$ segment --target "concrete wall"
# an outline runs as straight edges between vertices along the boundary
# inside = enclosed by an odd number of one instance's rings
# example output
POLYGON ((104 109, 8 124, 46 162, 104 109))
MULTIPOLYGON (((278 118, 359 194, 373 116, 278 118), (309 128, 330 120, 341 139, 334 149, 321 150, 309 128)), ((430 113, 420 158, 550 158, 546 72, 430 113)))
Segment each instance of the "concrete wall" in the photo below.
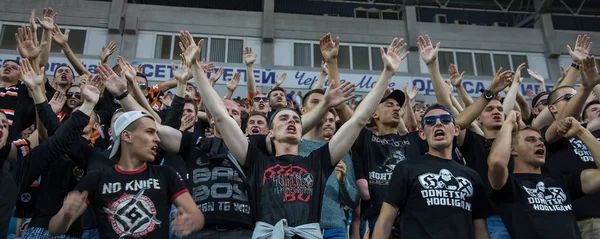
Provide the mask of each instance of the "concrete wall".
MULTIPOLYGON (((395 37, 406 38, 412 52, 399 75, 403 77, 429 77, 421 71, 420 58, 416 50, 416 39, 418 35, 429 34, 434 42, 442 42, 442 48, 529 53, 528 57, 536 67, 545 67, 551 82, 559 76, 559 64, 568 64, 568 59, 563 58, 559 61, 558 56, 567 54, 565 44, 573 45, 579 32, 552 29, 549 15, 542 14, 538 21, 537 28, 511 28, 417 22, 415 6, 406 6, 404 20, 399 21, 275 13, 273 9, 274 0, 264 0, 264 12, 252 12, 130 4, 123 0, 115 0, 109 2, 78 0, 25 0, 15 1, 1 0, 3 7, 0 11, 0 22, 26 23, 31 9, 36 8, 39 14, 43 7, 52 7, 58 12, 57 21, 59 25, 92 27, 106 32, 95 34, 95 38, 86 42, 95 45, 91 48, 100 48, 99 44, 115 40, 119 46, 110 62, 114 62, 116 55, 121 55, 132 61, 140 61, 159 64, 167 64, 170 60, 151 59, 138 57, 140 50, 145 51, 148 38, 144 38, 140 32, 176 33, 180 30, 188 30, 192 33, 238 37, 253 39, 251 44, 258 44, 259 62, 255 67, 259 69, 272 70, 295 70, 294 66, 278 66, 278 55, 292 54, 287 52, 277 52, 278 41, 294 40, 317 41, 326 33, 331 31, 334 36, 339 36, 344 43, 386 45, 395 37)), ((368 72, 355 70, 341 70, 342 73, 350 75, 379 75, 379 70, 368 72)), ((92 50, 79 57, 87 59, 97 59, 99 50, 92 50)), ((236 95, 244 96, 245 86, 240 84, 236 95)), ((0 50, 0 54, 18 55, 16 51, 7 50, 0 50)), ((593 54, 600 55, 600 44, 591 49, 593 54)), ((235 68, 243 68, 242 64, 217 64, 235 68)), ((433 96, 420 96, 418 100, 433 101, 433 96)), ((588 33, 594 39, 600 39, 600 32, 588 33)), ((318 73, 318 68, 298 69, 318 73)), ((490 80, 485 77, 471 77, 475 80, 490 80)), ((61 54, 53 53, 52 57, 62 58, 61 54)), ((269 86, 260 86, 266 91, 269 86)), ((291 89, 302 90, 302 86, 291 89)), ((224 91, 223 87, 218 87, 218 91, 224 91)))

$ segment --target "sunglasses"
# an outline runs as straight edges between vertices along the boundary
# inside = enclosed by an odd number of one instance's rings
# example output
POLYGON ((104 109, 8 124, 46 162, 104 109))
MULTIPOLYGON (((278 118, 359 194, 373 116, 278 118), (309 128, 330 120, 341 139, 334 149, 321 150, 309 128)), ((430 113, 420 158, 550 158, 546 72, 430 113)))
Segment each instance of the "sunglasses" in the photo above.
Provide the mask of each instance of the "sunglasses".
POLYGON ((573 98, 574 94, 568 93, 556 99, 552 104, 553 105, 557 103, 558 102, 563 100, 568 101, 573 98))
POLYGON ((147 85, 144 83, 139 83, 139 87, 143 90, 147 89, 147 85))
POLYGON ((541 99, 543 100, 539 100, 534 107, 537 107, 539 105, 543 105, 547 106, 548 104, 548 100, 546 99, 541 99))
POLYGON ((254 97, 253 101, 256 102, 261 102, 259 101, 267 102, 268 100, 268 98, 266 97, 254 97))
POLYGON ((72 98, 74 95, 77 99, 81 99, 81 93, 79 92, 67 92, 66 95, 67 99, 72 98))
POLYGON ((438 118, 442 124, 446 125, 454 122, 454 119, 452 115, 445 114, 445 115, 428 116, 423 118, 423 126, 427 125, 428 126, 434 126, 437 122, 438 118))

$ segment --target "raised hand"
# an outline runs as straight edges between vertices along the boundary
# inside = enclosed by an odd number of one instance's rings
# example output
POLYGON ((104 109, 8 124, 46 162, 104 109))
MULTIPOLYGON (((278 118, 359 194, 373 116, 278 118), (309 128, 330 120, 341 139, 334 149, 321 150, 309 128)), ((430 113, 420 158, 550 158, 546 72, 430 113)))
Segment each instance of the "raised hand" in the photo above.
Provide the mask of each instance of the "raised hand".
POLYGON ((257 58, 257 53, 253 53, 252 50, 253 49, 249 47, 245 47, 243 53, 244 54, 243 56, 244 64, 247 66, 252 66, 255 62, 257 58))
POLYGON ((328 62, 332 60, 336 60, 339 52, 339 37, 336 37, 335 42, 333 40, 330 33, 327 33, 325 36, 320 39, 320 49, 325 62, 328 62))
POLYGON ((576 42, 575 48, 573 51, 569 45, 567 45, 568 50, 571 57, 574 63, 581 64, 584 59, 584 58, 588 56, 592 45, 591 39, 589 36, 585 35, 584 36, 578 35, 576 42))
POLYGON ((194 224, 193 217, 185 212, 180 206, 178 209, 177 207, 178 213, 178 214, 172 222, 173 230, 177 236, 186 236, 192 233, 193 227, 194 229, 194 224))
POLYGON ((215 84, 222 75, 224 72, 224 67, 220 67, 218 71, 216 72, 212 72, 209 80, 212 86, 216 85, 215 84))
POLYGON ((347 168, 346 164, 342 161, 340 160, 336 166, 335 168, 336 180, 337 178, 338 182, 343 183, 345 182, 346 174, 346 168, 347 168))
POLYGON ((595 62, 595 58, 592 56, 588 56, 583 59, 580 70, 581 70, 581 76, 582 86, 587 87, 585 88, 591 89, 599 83, 600 83, 600 76, 596 67, 595 62))
POLYGON ((439 41, 434 48, 433 46, 430 39, 428 35, 425 35, 425 39, 422 35, 418 37, 418 41, 417 43, 420 54, 424 62, 428 65, 429 65, 435 62, 437 58, 439 50, 440 45, 439 41))
POLYGON ((136 85, 137 83, 135 79, 136 73, 136 68, 132 66, 127 62, 120 56, 118 56, 117 61, 118 65, 120 66, 121 72, 121 76, 124 76, 128 82, 132 84, 132 85, 136 85))
POLYGON ((515 132, 519 130, 520 115, 520 112, 513 110, 511 110, 507 116, 506 119, 505 124, 509 124, 512 125, 514 133, 515 132))
POLYGON ((182 131, 186 130, 190 128, 194 125, 194 117, 192 114, 188 114, 188 115, 183 116, 181 120, 181 124, 180 129, 182 131))
POLYGON ((509 70, 505 71, 502 71, 502 67, 500 67, 498 71, 496 73, 488 89, 496 94, 500 92, 510 85, 512 81, 513 72, 509 70))
POLYGON ((539 83, 544 83, 544 79, 539 73, 528 68, 527 71, 530 76, 539 83))
POLYGON ((450 82, 452 81, 445 81, 446 86, 448 94, 451 95, 454 93, 454 87, 452 83, 450 82))
POLYGON ((321 72, 325 74, 326 75, 330 74, 328 72, 328 64, 324 61, 322 61, 321 66, 321 72))
POLYGON ((38 28, 36 22, 36 16, 35 18, 36 13, 36 9, 33 9, 31 12, 30 18, 29 20, 30 26, 32 30, 33 34, 34 42, 36 45, 39 44, 37 37, 37 30, 38 28))
POLYGON ((201 63, 201 68, 203 69, 204 73, 213 72, 215 67, 214 63, 210 62, 209 63, 205 63, 203 59, 201 63))
POLYGON ((339 86, 335 87, 331 85, 327 88, 324 98, 327 108, 332 108, 338 106, 344 102, 355 98, 355 95, 351 94, 355 91, 355 85, 347 81, 339 86))
POLYGON ((527 89, 526 92, 526 93, 529 98, 529 99, 533 99, 536 95, 531 89, 527 89))
POLYGON ((116 96, 121 95, 127 91, 127 81, 123 77, 119 77, 107 64, 103 64, 98 66, 97 70, 98 74, 101 78, 107 90, 112 94, 116 96))
POLYGON ((587 130, 582 126, 581 125, 579 121, 578 121, 573 117, 567 117, 558 122, 557 129, 557 133, 561 136, 565 138, 569 138, 578 136, 579 135, 585 130, 587 130))
POLYGON ((52 11, 54 10, 51 8, 44 8, 42 12, 42 17, 41 21, 39 17, 36 17, 37 22, 46 30, 51 30, 53 29, 55 24, 55 20, 57 13, 52 11))
POLYGON ((45 71, 44 68, 46 67, 41 67, 40 73, 39 74, 34 71, 33 67, 30 62, 27 58, 23 58, 20 64, 21 68, 20 71, 21 75, 21 79, 29 89, 33 89, 37 87, 38 86, 43 84, 43 75, 45 71))
POLYGON ((77 191, 71 191, 65 198, 61 210, 68 218, 72 218, 75 217, 84 211, 86 207, 86 202, 85 202, 89 192, 85 191, 81 192, 77 191))
POLYGON ((25 27, 18 28, 18 33, 15 33, 15 36, 19 53, 24 58, 33 59, 37 58, 47 43, 46 41, 41 42, 40 44, 36 44, 37 40, 33 40, 35 35, 31 30, 29 26, 25 27))
POLYGON ((398 38, 394 38, 387 50, 387 53, 384 53, 383 47, 380 47, 380 51, 381 55, 384 65, 384 70, 395 74, 399 68, 401 62, 408 56, 409 52, 405 52, 402 56, 400 56, 402 52, 406 49, 407 44, 405 43, 403 38, 399 39, 398 38))
POLYGON ((240 73, 238 72, 236 72, 231 80, 230 78, 226 84, 227 89, 232 92, 234 92, 237 87, 240 80, 240 73))
POLYGON ((193 63, 197 62, 201 54, 202 48, 204 41, 202 38, 197 44, 195 43, 193 38, 189 32, 190 31, 180 31, 180 35, 179 36, 180 40, 179 44, 181 49, 182 49, 182 54, 184 54, 187 61, 190 66, 193 63))
POLYGON ((136 71, 143 74, 144 68, 144 64, 139 64, 137 67, 136 71))
POLYGON ((100 95, 101 90, 105 87, 101 78, 102 77, 93 76, 86 84, 82 85, 81 90, 82 99, 86 102, 92 103, 95 104, 98 102, 100 95))
POLYGON ((77 79, 77 80, 79 83, 80 84, 85 84, 89 78, 89 75, 85 74, 84 75, 80 75, 77 79))
POLYGON ((49 102, 50 105, 54 113, 57 114, 61 111, 66 101, 66 94, 62 92, 57 90, 50 101, 49 102))
POLYGON ((58 25, 55 24, 55 26, 53 30, 52 31, 52 37, 55 42, 62 47, 63 47, 68 43, 68 39, 70 30, 68 29, 65 30, 64 34, 63 34, 58 25))
POLYGON ((515 81, 516 80, 519 84, 522 83, 523 78, 521 77, 521 73, 524 68, 525 70, 526 64, 527 63, 521 63, 516 70, 513 75, 513 81, 515 81))
POLYGON ((174 77, 178 82, 184 84, 190 79, 193 77, 191 69, 187 63, 186 59, 184 54, 180 54, 181 59, 181 63, 179 68, 176 68, 174 63, 171 63, 171 65, 174 77))
POLYGON ((287 77, 287 73, 283 73, 282 75, 277 76, 276 80, 275 81, 275 85, 279 86, 285 81, 287 77))
POLYGON ((102 47, 101 54, 100 60, 101 58, 101 62, 105 63, 107 62, 109 57, 113 54, 117 46, 115 41, 111 41, 108 45, 108 47, 107 48, 104 44, 102 47))
POLYGON ((451 84, 455 87, 461 87, 462 85, 462 84, 463 77, 465 73, 463 70, 463 72, 459 74, 458 71, 458 70, 455 64, 450 64, 448 70, 448 72, 450 76, 450 80, 451 84))

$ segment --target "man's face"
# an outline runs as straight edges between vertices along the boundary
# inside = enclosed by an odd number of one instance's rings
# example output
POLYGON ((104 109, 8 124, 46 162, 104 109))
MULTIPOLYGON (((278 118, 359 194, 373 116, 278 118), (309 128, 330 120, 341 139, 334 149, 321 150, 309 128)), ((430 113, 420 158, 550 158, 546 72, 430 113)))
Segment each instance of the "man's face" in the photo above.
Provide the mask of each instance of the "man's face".
POLYGON ((533 110, 534 115, 539 115, 540 113, 541 112, 548 107, 548 94, 541 96, 540 98, 537 102, 533 110))
POLYGON ((270 94, 269 103, 271 108, 275 110, 281 108, 283 108, 287 106, 287 102, 286 97, 283 91, 277 90, 276 91, 272 91, 270 94))
POLYGON ((145 78, 138 76, 135 77, 135 78, 138 83, 138 84, 144 95, 148 96, 149 89, 147 88, 149 88, 147 80, 145 78))
POLYGON ((10 61, 5 61, 0 72, 0 78, 1 78, 6 82, 10 82, 15 84, 19 82, 20 74, 20 65, 14 62, 10 61))
POLYGON ((545 161, 545 147, 544 140, 538 132, 529 129, 525 129, 518 132, 518 136, 515 140, 518 142, 513 142, 513 148, 511 154, 515 160, 520 160, 526 164, 531 165, 535 167, 540 167, 544 165, 545 161))
POLYGON ((553 102, 549 102, 549 109, 555 116, 561 112, 562 112, 568 101, 570 99, 569 96, 575 95, 576 91, 575 89, 568 87, 564 87, 566 88, 562 88, 555 90, 557 91, 552 94, 553 95, 553 99, 549 99, 555 101, 553 102))
POLYGON ((414 109, 414 111, 415 117, 417 121, 419 124, 420 125, 422 118, 424 111, 425 113, 425 108, 423 107, 418 107, 414 109))
POLYGON ((61 66, 55 71, 54 80, 58 85, 69 86, 73 84, 74 82, 73 73, 69 67, 65 66, 61 66))
POLYGON ((6 145, 9 132, 9 126, 8 121, 5 114, 0 113, 0 147, 2 147, 6 145))
POLYGON ((270 108, 269 101, 266 95, 262 94, 259 94, 254 97, 252 107, 253 111, 262 112, 260 113, 267 114, 270 110, 270 108))
POLYGON ((260 115, 252 115, 248 120, 248 121, 246 129, 246 134, 249 135, 260 135, 267 134, 268 132, 267 122, 265 117, 260 115))
POLYGON ((302 135, 301 117, 294 111, 290 110, 282 110, 273 116, 273 127, 270 131, 269 136, 272 140, 282 142, 297 144, 300 142, 302 135))
POLYGON ((336 120, 335 115, 331 112, 327 112, 327 113, 324 119, 322 127, 324 137, 329 138, 333 137, 336 131, 336 126, 335 122, 336 120))
POLYGON ((484 128, 491 129, 500 129, 502 125, 504 120, 503 109, 502 104, 497 100, 491 100, 484 109, 478 118, 478 121, 482 124, 484 128))
POLYGON ((225 107, 226 107, 230 117, 234 119, 238 125, 239 126, 241 127, 241 110, 238 104, 235 102, 231 100, 224 100, 225 107))
POLYGON ((66 102, 67 106, 72 109, 80 103, 81 103, 81 98, 80 87, 76 86, 72 87, 70 87, 66 94, 67 99, 66 102))
POLYGON ((401 105, 399 105, 397 101, 391 98, 388 98, 383 102, 378 105, 376 110, 373 116, 373 118, 380 122, 381 124, 388 125, 397 126, 399 123, 401 116, 402 118, 403 109, 401 105))
POLYGON ((182 118, 187 116, 190 115, 194 118, 194 122, 197 122, 198 117, 195 109, 195 105, 191 103, 186 103, 185 102, 183 111, 182 116, 182 118))
POLYGON ((195 100, 197 99, 197 96, 195 88, 191 85, 187 85, 186 88, 186 95, 187 95, 191 98, 195 100))
POLYGON ((121 140, 126 139, 127 143, 125 144, 121 144, 121 147, 131 147, 130 152, 134 152, 135 156, 145 162, 149 162, 154 161, 158 148, 160 141, 157 131, 158 132, 155 121, 148 117, 143 117, 134 122, 138 124, 136 128, 130 132, 124 131, 121 136, 121 140))
POLYGON ((600 104, 591 104, 586 110, 586 122, 590 122, 600 117, 600 104))
POLYGON ((458 135, 460 130, 458 126, 457 127, 453 121, 448 122, 444 122, 443 118, 429 120, 428 117, 445 117, 452 116, 444 110, 440 109, 432 109, 425 115, 423 128, 419 132, 421 138, 426 140, 429 146, 434 149, 438 150, 442 150, 448 147, 451 147, 454 138, 458 135))
POLYGON ((311 94, 310 94, 308 100, 307 98, 305 103, 301 108, 302 115, 303 114, 305 114, 309 112, 315 108, 324 98, 324 95, 319 93, 313 93, 311 94))

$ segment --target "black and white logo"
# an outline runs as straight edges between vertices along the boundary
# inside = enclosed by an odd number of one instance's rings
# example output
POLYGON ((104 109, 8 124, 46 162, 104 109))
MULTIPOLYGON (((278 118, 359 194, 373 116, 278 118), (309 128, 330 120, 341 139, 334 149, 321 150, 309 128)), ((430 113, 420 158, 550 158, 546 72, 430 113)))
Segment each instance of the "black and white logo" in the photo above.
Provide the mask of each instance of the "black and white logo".
POLYGON ((23 203, 27 203, 31 201, 32 197, 32 195, 31 194, 26 192, 27 193, 23 193, 20 197, 20 198, 23 203))
POLYGON ((143 195, 144 191, 148 188, 143 188, 135 195, 123 193, 119 199, 111 203, 108 208, 104 207, 104 212, 108 214, 108 218, 111 225, 116 234, 120 235, 120 238, 131 237, 137 238, 142 237, 155 230, 155 226, 162 224, 156 217, 156 209, 152 201, 147 196, 143 195))
POLYGON ((527 199, 530 205, 532 205, 535 210, 542 211, 570 211, 573 207, 569 204, 566 205, 564 204, 567 200, 567 196, 561 187, 546 187, 545 182, 539 181, 535 186, 535 188, 530 188, 523 186, 524 190, 529 196, 527 199))
POLYGON ((423 190, 421 190, 421 194, 429 206, 437 205, 461 207, 462 208, 471 211, 471 206, 470 199, 474 193, 473 185, 471 181, 463 177, 455 177, 448 169, 442 169, 437 173, 427 173, 421 174, 418 178, 423 190))

